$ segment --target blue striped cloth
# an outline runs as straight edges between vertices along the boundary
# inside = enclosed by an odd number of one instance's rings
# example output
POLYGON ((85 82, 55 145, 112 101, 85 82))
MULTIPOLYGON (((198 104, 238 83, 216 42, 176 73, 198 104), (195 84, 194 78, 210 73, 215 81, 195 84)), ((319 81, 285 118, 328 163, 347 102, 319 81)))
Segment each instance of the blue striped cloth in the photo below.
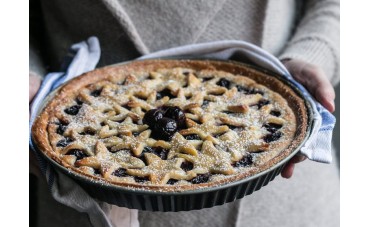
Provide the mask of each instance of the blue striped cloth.
MULTIPOLYGON (((182 46, 157 52, 144 56, 138 59, 145 59, 177 56, 203 58, 221 59, 225 60, 237 57, 241 61, 252 63, 284 76, 293 83, 307 96, 309 101, 314 108, 314 121, 312 133, 301 149, 301 153, 312 160, 324 163, 329 163, 332 161, 331 150, 331 143, 332 133, 335 123, 335 117, 319 104, 312 97, 303 86, 296 82, 281 62, 275 57, 267 52, 256 46, 242 41, 228 40, 226 41, 220 41, 182 46)), ((48 94, 67 81, 83 73, 94 69, 99 61, 100 55, 100 46, 97 37, 91 37, 87 40, 73 45, 70 52, 64 62, 61 72, 49 73, 45 78, 31 106, 31 115, 29 125, 30 129, 42 102, 48 94)), ((88 212, 91 222, 97 225, 112 226, 105 212, 107 209, 100 203, 91 198, 87 193, 70 179, 57 172, 41 157, 35 151, 42 171, 46 176, 47 180, 53 196, 56 200, 81 212, 88 212)), ((30 148, 33 149, 33 145, 31 139, 29 141, 30 148)))

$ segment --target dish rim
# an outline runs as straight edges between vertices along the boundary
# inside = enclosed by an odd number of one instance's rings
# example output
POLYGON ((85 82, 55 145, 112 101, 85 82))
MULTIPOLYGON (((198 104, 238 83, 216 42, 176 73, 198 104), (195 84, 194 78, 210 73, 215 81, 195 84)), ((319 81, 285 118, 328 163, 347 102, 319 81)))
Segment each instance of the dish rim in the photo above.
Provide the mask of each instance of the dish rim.
MULTIPOLYGON (((277 162, 277 163, 262 171, 242 179, 224 183, 217 185, 179 191, 165 191, 141 188, 137 188, 113 184, 103 180, 94 179, 72 170, 62 165, 49 156, 44 152, 39 149, 34 141, 33 134, 31 134, 31 139, 37 152, 43 154, 41 155, 48 160, 49 164, 50 163, 65 174, 77 180, 90 185, 102 187, 104 189, 118 191, 123 193, 127 193, 143 195, 174 196, 181 194, 182 195, 191 195, 217 191, 232 187, 237 186, 260 177, 265 174, 283 165, 295 155, 299 152, 300 149, 311 135, 312 131, 312 127, 314 124, 312 105, 298 88, 291 81, 279 74, 250 63, 246 63, 232 60, 227 60, 212 58, 181 57, 168 57, 143 59, 128 61, 105 66, 103 67, 111 67, 129 64, 134 62, 138 62, 152 60, 184 60, 218 62, 223 62, 235 64, 244 67, 248 67, 274 77, 289 87, 302 99, 307 111, 307 125, 306 132, 302 140, 289 155, 277 162)), ((53 91, 47 95, 37 112, 36 117, 41 113, 44 108, 62 86, 70 81, 67 81, 59 86, 53 91)))

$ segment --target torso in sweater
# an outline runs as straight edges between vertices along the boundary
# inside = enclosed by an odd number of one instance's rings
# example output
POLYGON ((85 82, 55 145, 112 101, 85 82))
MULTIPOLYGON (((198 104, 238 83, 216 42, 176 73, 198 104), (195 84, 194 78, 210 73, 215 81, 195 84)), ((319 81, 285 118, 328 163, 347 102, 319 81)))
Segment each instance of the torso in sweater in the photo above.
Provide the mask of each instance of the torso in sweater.
POLYGON ((101 43, 102 55, 100 66, 132 59, 144 54, 167 48, 188 44, 227 39, 247 41, 263 47, 274 54, 278 54, 282 49, 290 36, 294 21, 295 4, 293 0, 275 0, 273 8, 269 0, 233 0, 199 1, 166 0, 150 1, 120 0, 97 0, 93 1, 85 0, 74 1, 70 0, 57 0, 51 1, 43 0, 42 4, 47 43, 44 47, 47 52, 52 65, 58 66, 70 45, 85 39, 90 36, 94 35, 98 37, 101 43))

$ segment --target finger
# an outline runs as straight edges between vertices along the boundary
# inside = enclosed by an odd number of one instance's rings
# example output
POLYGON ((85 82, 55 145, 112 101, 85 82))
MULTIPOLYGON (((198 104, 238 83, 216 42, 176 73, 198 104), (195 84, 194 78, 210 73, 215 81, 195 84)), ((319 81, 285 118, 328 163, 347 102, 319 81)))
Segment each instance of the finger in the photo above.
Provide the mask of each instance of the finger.
POLYGON ((281 177, 289 179, 288 178, 292 177, 294 170, 295 164, 299 163, 307 159, 306 156, 299 154, 298 154, 291 158, 288 163, 283 169, 281 173, 281 177))
POLYGON ((288 179, 292 177, 294 170, 295 164, 293 162, 289 161, 285 167, 283 169, 281 173, 281 176, 284 178, 288 179))
POLYGON ((299 154, 296 155, 289 161, 295 164, 299 163, 307 159, 306 156, 299 154))
POLYGON ((304 84, 314 96, 328 111, 333 112, 335 109, 334 98, 335 100, 335 92, 333 87, 330 83, 329 79, 326 77, 324 72, 316 67, 315 67, 311 65, 306 65, 303 69, 301 74, 305 79, 306 77, 304 84))
POLYGON ((315 92, 315 97, 319 103, 320 102, 329 112, 334 112, 335 110, 335 105, 334 101, 335 97, 335 92, 332 86, 328 87, 326 85, 322 85, 318 87, 315 92))
POLYGON ((310 93, 315 97, 317 101, 321 103, 328 111, 333 112, 335 109, 334 98, 335 100, 335 93, 333 88, 329 80, 321 69, 311 64, 306 63, 303 61, 294 59, 289 61, 285 61, 284 64, 289 71, 297 81, 307 88, 310 93))
POLYGON ((41 81, 40 77, 34 74, 30 73, 29 78, 29 101, 30 103, 36 94, 40 86, 41 82, 41 81))

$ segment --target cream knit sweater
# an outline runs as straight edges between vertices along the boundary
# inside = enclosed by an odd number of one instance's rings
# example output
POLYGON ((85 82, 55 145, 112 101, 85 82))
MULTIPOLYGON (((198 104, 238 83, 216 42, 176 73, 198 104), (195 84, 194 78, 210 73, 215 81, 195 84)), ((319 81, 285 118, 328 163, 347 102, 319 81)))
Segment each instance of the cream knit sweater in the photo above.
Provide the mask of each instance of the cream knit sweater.
MULTIPOLYGON (((321 66, 334 85, 339 79, 339 0, 200 0, 194 1, 184 0, 30 0, 30 70, 42 75, 49 71, 57 71, 63 58, 71 44, 79 42, 93 35, 99 37, 102 53, 99 66, 130 60, 151 52, 181 45, 228 39, 248 41, 262 47, 281 59, 288 58, 296 58, 321 66)), ((245 198, 229 204, 199 211, 171 213, 138 212, 141 226, 193 226, 195 222, 197 226, 337 226, 339 221, 339 184, 335 167, 322 165, 312 162, 304 162, 295 172, 295 176, 288 184, 281 179, 275 179, 273 187, 268 187, 245 198)), ((69 212, 60 214, 66 223, 89 223, 81 215, 73 218, 65 215, 69 212)), ((51 204, 48 210, 54 216, 57 205, 51 204)))
POLYGON ((85 39, 89 36, 94 35, 100 39, 102 50, 102 56, 99 66, 110 64, 132 59, 151 52, 181 45, 211 41, 230 39, 247 41, 262 47, 280 58, 296 58, 321 66, 334 85, 339 79, 339 0, 309 0, 305 1, 293 0, 200 0, 196 1, 180 0, 158 0, 154 1, 146 0, 96 0, 92 1, 86 0, 41 0, 40 5, 34 0, 30 1, 30 70, 43 74, 47 65, 47 70, 57 70, 69 46, 74 43, 85 39))

